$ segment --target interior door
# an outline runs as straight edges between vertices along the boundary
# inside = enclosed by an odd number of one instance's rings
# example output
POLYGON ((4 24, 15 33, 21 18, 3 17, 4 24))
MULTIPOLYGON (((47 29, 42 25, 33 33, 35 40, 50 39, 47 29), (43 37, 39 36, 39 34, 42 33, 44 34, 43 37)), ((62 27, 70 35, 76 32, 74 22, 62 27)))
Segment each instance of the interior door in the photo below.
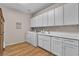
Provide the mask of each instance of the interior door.
POLYGON ((0 36, 0 57, 2 55, 3 51, 3 39, 1 34, 0 36))
POLYGON ((0 55, 2 55, 3 51, 3 46, 4 34, 4 20, 2 12, 2 9, 0 7, 0 55))

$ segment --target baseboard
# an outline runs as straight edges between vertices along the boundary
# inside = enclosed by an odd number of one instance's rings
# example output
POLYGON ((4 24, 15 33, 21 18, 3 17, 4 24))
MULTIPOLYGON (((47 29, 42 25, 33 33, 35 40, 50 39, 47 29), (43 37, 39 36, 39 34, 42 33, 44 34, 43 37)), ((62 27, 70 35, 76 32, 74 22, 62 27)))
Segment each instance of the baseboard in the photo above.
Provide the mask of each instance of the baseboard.
POLYGON ((20 42, 12 44, 7 45, 4 47, 13 46, 19 44, 25 43, 25 41, 21 42, 20 42))

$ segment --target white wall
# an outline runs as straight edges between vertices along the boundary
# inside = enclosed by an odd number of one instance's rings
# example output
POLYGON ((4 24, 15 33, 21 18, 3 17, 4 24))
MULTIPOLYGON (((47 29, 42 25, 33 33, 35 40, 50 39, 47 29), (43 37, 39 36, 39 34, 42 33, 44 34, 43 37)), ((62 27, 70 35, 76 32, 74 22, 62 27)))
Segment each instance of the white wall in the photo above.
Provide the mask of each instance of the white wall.
POLYGON ((2 8, 2 9, 5 21, 4 26, 4 36, 5 46, 18 43, 20 42, 24 42, 25 40, 25 34, 30 28, 30 15, 28 15, 24 13, 11 9, 3 7, 2 8), (22 24, 22 29, 16 29, 16 22, 21 22, 22 24))

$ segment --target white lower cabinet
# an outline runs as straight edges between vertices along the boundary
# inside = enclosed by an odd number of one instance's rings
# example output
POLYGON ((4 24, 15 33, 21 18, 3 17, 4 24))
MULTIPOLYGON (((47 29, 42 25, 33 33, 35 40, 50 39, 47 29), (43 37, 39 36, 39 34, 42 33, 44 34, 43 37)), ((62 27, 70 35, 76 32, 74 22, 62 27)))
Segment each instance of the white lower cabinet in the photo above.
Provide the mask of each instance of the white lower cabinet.
MULTIPOLYGON (((78 56, 78 41, 77 40, 75 40, 74 41, 72 40, 72 41, 70 41, 71 39, 69 39, 69 41, 65 41, 63 42, 63 54, 64 56, 78 56)), ((68 39, 67 39, 68 40, 68 39)))
POLYGON ((26 41, 36 47, 37 47, 37 34, 32 32, 28 32, 26 37, 26 41))
POLYGON ((38 46, 43 48, 43 36, 42 35, 38 35, 38 46))
POLYGON ((64 54, 62 55, 67 56, 78 56, 78 46, 71 45, 67 43, 67 44, 64 45, 64 49, 63 52, 64 54))
POLYGON ((44 49, 48 51, 50 51, 50 36, 40 35, 38 35, 38 46, 39 46, 44 49))
POLYGON ((37 34, 35 33, 31 33, 31 44, 36 47, 37 45, 37 34))
POLYGON ((62 38, 52 37, 51 42, 51 52, 55 54, 56 55, 62 56, 63 54, 62 50, 63 50, 62 46, 63 48, 62 43, 62 38))
POLYGON ((43 48, 49 51, 50 51, 50 36, 44 36, 43 43, 43 48))
POLYGON ((61 56, 78 56, 79 54, 79 50, 78 52, 79 48, 79 41, 75 39, 67 39, 69 38, 65 39, 67 38, 53 37, 55 36, 51 37, 47 35, 38 34, 38 35, 36 33, 28 32, 26 41, 30 43, 34 46, 37 47, 37 45, 42 48, 56 55, 61 56), (38 36, 38 40, 37 39, 38 36), (38 41, 38 45, 37 42, 38 41))
POLYGON ((26 42, 30 42, 31 40, 30 33, 29 31, 26 35, 26 42))
POLYGON ((79 51, 77 50, 79 49, 78 46, 78 40, 72 39, 67 39, 55 37, 51 37, 51 52, 56 55, 61 56, 78 56, 79 51))

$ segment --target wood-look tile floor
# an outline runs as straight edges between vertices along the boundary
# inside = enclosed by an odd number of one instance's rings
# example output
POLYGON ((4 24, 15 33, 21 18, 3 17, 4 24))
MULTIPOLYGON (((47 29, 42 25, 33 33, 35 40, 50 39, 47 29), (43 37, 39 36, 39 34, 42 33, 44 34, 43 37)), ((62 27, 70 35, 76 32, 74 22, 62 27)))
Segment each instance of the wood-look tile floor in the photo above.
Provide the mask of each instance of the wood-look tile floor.
POLYGON ((3 56, 52 56, 52 54, 38 47, 35 48, 35 47, 30 44, 29 44, 25 42, 21 43, 9 46, 6 47, 3 53, 3 56))

